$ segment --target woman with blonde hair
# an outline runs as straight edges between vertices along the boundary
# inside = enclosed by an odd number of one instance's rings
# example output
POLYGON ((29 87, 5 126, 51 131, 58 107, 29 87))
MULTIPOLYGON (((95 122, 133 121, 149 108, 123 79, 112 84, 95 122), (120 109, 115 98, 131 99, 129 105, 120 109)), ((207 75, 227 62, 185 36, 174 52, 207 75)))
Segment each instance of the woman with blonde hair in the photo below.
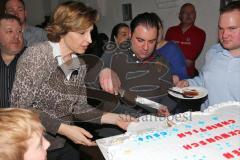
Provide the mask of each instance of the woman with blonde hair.
MULTIPOLYGON (((96 10, 86 6, 82 2, 64 2, 58 6, 54 12, 50 24, 46 29, 48 34, 49 41, 44 42, 28 48, 18 63, 15 80, 12 91, 11 106, 33 108, 40 113, 42 122, 46 129, 47 133, 46 137, 51 143, 48 154, 48 160, 58 159, 65 160, 79 160, 79 153, 72 143, 81 144, 89 146, 97 145, 92 139, 92 136, 89 132, 82 128, 74 125, 74 121, 85 121, 102 124, 106 123, 116 125, 125 130, 131 120, 123 118, 117 114, 102 111, 97 108, 90 106, 87 102, 86 89, 84 81, 88 66, 82 57, 91 42, 91 33, 94 23, 98 20, 98 15, 96 10)), ((115 93, 119 87, 119 83, 112 83, 119 80, 110 69, 106 68, 99 72, 100 85, 106 92, 115 93)))
POLYGON ((39 115, 31 111, 25 109, 9 108, 1 109, 0 110, 0 160, 46 160, 47 153, 47 149, 51 144, 43 137, 44 128, 40 122, 39 115))

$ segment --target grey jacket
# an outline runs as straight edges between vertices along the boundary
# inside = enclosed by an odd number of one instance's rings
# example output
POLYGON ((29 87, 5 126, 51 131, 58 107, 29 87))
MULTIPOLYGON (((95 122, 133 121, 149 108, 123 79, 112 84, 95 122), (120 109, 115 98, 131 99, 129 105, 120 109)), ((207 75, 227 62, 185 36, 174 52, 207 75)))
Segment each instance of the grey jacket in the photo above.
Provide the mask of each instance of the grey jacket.
POLYGON ((73 74, 69 80, 67 80, 65 75, 61 68, 58 65, 57 60, 53 56, 53 50, 49 43, 50 42, 44 42, 28 48, 18 61, 16 75, 12 90, 11 101, 11 106, 16 107, 32 109, 39 112, 41 120, 47 131, 47 138, 51 143, 50 150, 63 147, 65 142, 65 138, 57 134, 57 132, 61 123, 70 124, 75 120, 84 121, 89 121, 99 123, 103 112, 87 104, 86 90, 84 80, 87 69, 86 68, 86 64, 82 61, 77 75, 73 74))

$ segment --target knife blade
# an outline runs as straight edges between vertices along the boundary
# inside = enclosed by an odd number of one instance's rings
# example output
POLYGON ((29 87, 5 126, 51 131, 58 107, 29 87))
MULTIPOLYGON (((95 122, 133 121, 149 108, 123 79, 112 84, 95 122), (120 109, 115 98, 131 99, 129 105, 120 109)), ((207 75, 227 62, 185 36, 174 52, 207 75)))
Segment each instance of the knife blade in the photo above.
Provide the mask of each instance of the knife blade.
POLYGON ((120 97, 124 98, 133 103, 133 102, 139 105, 140 106, 147 107, 159 110, 160 109, 162 108, 163 109, 167 108, 164 106, 166 105, 163 105, 154 101, 151 100, 137 95, 133 93, 130 93, 122 89, 119 90, 120 97))

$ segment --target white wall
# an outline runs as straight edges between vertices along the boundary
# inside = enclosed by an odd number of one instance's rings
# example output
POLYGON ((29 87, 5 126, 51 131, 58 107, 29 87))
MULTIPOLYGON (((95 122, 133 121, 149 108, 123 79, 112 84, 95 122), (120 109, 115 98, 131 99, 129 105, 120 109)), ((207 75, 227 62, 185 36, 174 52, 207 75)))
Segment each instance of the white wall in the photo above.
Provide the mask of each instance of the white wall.
POLYGON ((45 12, 43 4, 45 3, 43 3, 44 1, 42 0, 24 0, 27 11, 27 17, 28 17, 27 19, 28 23, 34 25, 41 24, 44 20, 45 12))
POLYGON ((35 25, 40 24, 45 20, 43 16, 50 15, 58 4, 62 2, 69 1, 67 0, 24 0, 26 6, 27 12, 27 22, 32 25, 35 25))

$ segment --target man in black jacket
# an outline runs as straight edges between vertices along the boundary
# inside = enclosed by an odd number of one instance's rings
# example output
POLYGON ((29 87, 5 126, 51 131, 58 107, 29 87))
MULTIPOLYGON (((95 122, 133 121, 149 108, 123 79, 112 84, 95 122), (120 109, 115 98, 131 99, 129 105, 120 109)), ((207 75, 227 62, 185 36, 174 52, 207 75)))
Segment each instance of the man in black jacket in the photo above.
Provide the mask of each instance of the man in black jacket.
POLYGON ((7 15, 2 15, 0 18, 0 108, 3 107, 9 107, 10 105, 10 100, 9 98, 11 91, 15 75, 17 61, 24 49, 23 40, 22 27, 20 22, 18 18, 12 15, 5 14, 7 15))

